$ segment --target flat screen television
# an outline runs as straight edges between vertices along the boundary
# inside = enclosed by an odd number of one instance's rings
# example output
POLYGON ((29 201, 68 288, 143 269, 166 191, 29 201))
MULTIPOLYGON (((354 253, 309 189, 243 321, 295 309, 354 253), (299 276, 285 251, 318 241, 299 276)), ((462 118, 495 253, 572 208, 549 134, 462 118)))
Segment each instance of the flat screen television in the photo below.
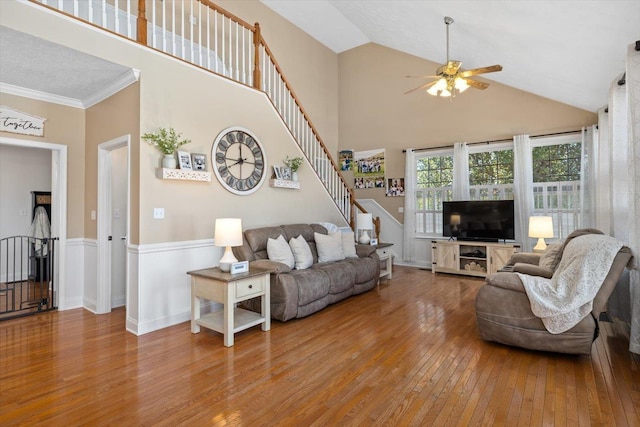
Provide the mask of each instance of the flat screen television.
POLYGON ((443 235, 447 237, 453 237, 458 240, 483 241, 495 242, 501 240, 515 240, 514 213, 514 200, 486 200, 484 201, 457 201, 443 202, 443 235))

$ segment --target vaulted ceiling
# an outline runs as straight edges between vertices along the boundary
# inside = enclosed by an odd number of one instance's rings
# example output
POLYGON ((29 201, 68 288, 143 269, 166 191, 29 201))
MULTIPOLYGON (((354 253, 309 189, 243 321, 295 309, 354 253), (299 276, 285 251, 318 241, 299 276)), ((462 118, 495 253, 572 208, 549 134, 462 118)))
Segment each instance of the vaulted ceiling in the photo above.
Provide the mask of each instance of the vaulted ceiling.
MULTIPOLYGON (((640 0, 575 1, 559 0, 512 1, 504 0, 464 0, 458 1, 408 0, 260 0, 266 5, 337 53, 371 42, 439 63, 446 61, 446 28, 443 17, 450 16, 456 21, 450 28, 450 59, 461 60, 464 70, 501 63, 503 72, 488 74, 486 78, 529 92, 590 111, 606 106, 610 84, 624 72, 627 47, 640 38, 640 0)), ((407 74, 406 70, 398 70, 398 79, 407 74)), ((415 81, 407 82, 407 89, 414 86, 415 81)), ((424 74, 433 74, 435 70, 427 69, 424 74)))

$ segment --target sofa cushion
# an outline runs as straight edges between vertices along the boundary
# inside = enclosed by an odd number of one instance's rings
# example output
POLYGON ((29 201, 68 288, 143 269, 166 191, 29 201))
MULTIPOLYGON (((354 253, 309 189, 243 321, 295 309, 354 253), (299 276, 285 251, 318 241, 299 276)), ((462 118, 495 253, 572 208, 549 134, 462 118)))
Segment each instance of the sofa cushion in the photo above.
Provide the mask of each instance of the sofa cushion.
POLYGON ((314 233, 328 234, 327 233, 326 229, 320 225, 316 224, 290 224, 281 226, 285 233, 285 238, 288 240, 302 235, 309 246, 313 257, 313 263, 318 263, 318 256, 316 244, 314 238, 314 233))
POLYGON ((293 268, 295 264, 294 256, 289 245, 281 234, 277 239, 268 238, 267 245, 267 251, 269 260, 273 261, 280 262, 286 265, 290 268, 293 268))
POLYGON ((342 240, 342 233, 337 232, 328 235, 324 235, 319 233, 314 233, 314 236, 318 252, 318 263, 337 261, 345 259, 342 240))
POLYGON ((294 257, 295 263, 295 268, 299 270, 305 269, 310 267, 313 263, 313 256, 311 252, 310 248, 308 244, 302 235, 297 236, 299 237, 293 238, 289 241, 290 247, 294 257))
POLYGON ((302 306, 325 297, 326 297, 329 292, 329 288, 330 280, 324 271, 315 269, 306 269, 304 270, 293 270, 287 274, 280 275, 279 279, 284 282, 291 281, 297 285, 298 291, 298 296, 297 305, 302 306))
MULTIPOLYGON (((277 239, 279 235, 283 235, 283 228, 278 226, 276 227, 266 227, 246 230, 244 233, 245 243, 242 248, 246 249, 247 245, 254 256, 250 257, 243 256, 240 260, 247 260, 251 261, 255 259, 268 259, 267 246, 268 238, 277 239)), ((234 253, 237 253, 234 247, 234 253)), ((242 251, 244 255, 245 250, 242 251)))
POLYGON ((344 261, 350 263, 354 267, 355 273, 355 284, 359 284, 368 282, 374 279, 378 279, 380 272, 379 258, 377 257, 349 258, 344 261))
POLYGON ((338 294, 353 288, 356 274, 355 269, 352 264, 343 261, 341 262, 336 262, 315 264, 312 269, 322 271, 327 275, 329 281, 329 294, 338 294))

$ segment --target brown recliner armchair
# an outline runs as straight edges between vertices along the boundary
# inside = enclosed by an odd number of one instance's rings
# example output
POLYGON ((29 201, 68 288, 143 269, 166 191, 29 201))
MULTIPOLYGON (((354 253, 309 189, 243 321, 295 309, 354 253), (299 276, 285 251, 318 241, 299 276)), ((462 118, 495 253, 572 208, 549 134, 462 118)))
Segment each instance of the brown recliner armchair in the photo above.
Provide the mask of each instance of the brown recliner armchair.
POLYGON ((507 266, 513 272, 499 272, 487 277, 486 284, 479 289, 476 298, 476 310, 477 324, 481 337, 485 340, 535 350, 575 354, 590 354, 592 344, 598 335, 598 320, 601 313, 606 310, 606 304, 621 275, 633 256, 629 248, 624 245, 615 256, 613 263, 594 299, 591 313, 566 332, 555 334, 548 332, 542 320, 533 314, 530 301, 520 278, 516 273, 520 273, 551 278, 567 244, 574 238, 586 234, 604 234, 598 230, 592 229, 575 230, 563 244, 556 246, 557 255, 545 256, 547 262, 551 257, 553 265, 538 265, 543 254, 519 253, 514 255, 507 266))

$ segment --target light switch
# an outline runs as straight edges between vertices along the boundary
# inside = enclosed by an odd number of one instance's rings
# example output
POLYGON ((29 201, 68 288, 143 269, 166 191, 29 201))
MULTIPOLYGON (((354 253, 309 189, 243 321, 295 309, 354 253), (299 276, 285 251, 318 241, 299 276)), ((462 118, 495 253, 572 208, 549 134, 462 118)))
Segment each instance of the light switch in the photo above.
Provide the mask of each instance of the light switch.
POLYGON ((398 213, 404 213, 404 208, 402 207, 398 207, 398 213))
POLYGON ((154 208, 154 214, 153 212, 154 218, 155 219, 163 219, 164 217, 164 208, 154 208))
POLYGON ((96 220, 96 212, 97 211, 93 210, 90 212, 91 220, 96 220))

